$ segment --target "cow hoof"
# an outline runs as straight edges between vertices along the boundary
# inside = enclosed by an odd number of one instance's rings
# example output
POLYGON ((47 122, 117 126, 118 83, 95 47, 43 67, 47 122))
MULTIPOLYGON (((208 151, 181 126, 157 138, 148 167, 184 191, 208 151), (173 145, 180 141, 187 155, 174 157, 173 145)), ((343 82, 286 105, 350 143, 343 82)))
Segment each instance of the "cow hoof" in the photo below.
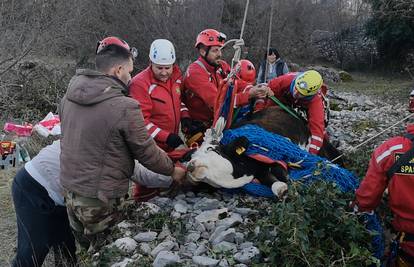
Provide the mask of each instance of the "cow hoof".
POLYGON ((288 190, 288 186, 287 184, 283 182, 278 181, 274 183, 273 183, 271 187, 272 192, 280 199, 286 194, 288 190))

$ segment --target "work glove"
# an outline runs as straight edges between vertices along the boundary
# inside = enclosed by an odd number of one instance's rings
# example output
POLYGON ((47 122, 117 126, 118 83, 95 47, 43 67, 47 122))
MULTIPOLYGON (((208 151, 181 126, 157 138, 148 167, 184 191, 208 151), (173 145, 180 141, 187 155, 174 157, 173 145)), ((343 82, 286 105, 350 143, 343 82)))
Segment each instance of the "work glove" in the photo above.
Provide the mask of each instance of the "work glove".
POLYGON ((190 129, 192 124, 192 120, 189 118, 182 118, 181 121, 181 128, 182 132, 186 134, 188 133, 190 129))
POLYGON ((166 144, 170 147, 175 149, 176 148, 181 145, 185 143, 183 141, 177 134, 171 133, 170 133, 167 138, 166 144))

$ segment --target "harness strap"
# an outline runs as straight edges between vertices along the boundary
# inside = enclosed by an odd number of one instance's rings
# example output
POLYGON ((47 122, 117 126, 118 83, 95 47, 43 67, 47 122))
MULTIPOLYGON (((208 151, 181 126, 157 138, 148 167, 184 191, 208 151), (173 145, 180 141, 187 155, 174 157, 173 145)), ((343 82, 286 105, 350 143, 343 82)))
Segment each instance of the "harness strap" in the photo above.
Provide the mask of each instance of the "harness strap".
POLYGON ((400 169, 402 165, 407 164, 414 156, 414 135, 407 133, 403 136, 406 138, 410 139, 410 140, 412 143, 412 147, 397 160, 394 163, 386 173, 387 179, 388 177, 388 183, 392 177, 398 169, 400 169))
POLYGON ((279 106, 284 110, 297 119, 300 120, 299 116, 293 111, 274 96, 270 96, 269 98, 275 103, 279 106))
POLYGON ((202 62, 198 60, 197 60, 194 62, 198 65, 203 69, 211 76, 213 74, 210 73, 202 62))
POLYGON ((414 242, 414 234, 410 233, 403 232, 399 232, 397 236, 397 240, 401 243, 402 242, 414 242))

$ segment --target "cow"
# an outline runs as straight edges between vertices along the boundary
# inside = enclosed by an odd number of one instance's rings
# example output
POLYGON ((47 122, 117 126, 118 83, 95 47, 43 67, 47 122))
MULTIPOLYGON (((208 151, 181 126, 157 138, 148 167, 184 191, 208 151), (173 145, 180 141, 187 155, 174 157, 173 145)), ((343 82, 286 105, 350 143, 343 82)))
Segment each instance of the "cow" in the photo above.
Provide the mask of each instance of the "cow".
MULTIPOLYGON (((214 137, 215 132, 220 131, 216 129, 209 129, 206 133, 203 144, 191 155, 191 159, 187 162, 188 176, 189 180, 195 182, 205 182, 215 187, 235 188, 240 187, 250 182, 254 178, 258 178, 261 183, 270 187, 275 195, 280 197, 286 192, 287 188, 286 184, 288 171, 286 164, 278 161, 270 162, 266 160, 260 160, 244 155, 243 150, 249 146, 249 140, 245 137, 241 137, 237 138, 230 143, 226 145, 221 144, 217 141, 218 137, 214 137)), ((294 117, 278 107, 270 107, 250 115, 234 125, 231 128, 235 129, 247 124, 255 124, 270 132, 284 136, 288 138, 293 142, 302 147, 306 147, 310 134, 306 121, 294 117)), ((331 160, 340 155, 339 151, 325 138, 324 143, 320 151, 319 155, 331 160)), ((339 161, 339 166, 343 163, 339 161)))

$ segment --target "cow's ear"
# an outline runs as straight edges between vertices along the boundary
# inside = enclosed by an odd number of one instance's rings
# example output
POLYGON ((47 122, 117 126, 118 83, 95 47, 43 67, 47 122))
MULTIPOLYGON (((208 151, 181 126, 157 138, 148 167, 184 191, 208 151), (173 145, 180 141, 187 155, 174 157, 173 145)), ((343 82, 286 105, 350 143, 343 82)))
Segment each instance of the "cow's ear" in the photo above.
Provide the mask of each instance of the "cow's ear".
POLYGON ((229 149, 234 153, 238 155, 242 155, 248 148, 249 144, 249 140, 244 136, 241 136, 232 141, 229 145, 229 149))

